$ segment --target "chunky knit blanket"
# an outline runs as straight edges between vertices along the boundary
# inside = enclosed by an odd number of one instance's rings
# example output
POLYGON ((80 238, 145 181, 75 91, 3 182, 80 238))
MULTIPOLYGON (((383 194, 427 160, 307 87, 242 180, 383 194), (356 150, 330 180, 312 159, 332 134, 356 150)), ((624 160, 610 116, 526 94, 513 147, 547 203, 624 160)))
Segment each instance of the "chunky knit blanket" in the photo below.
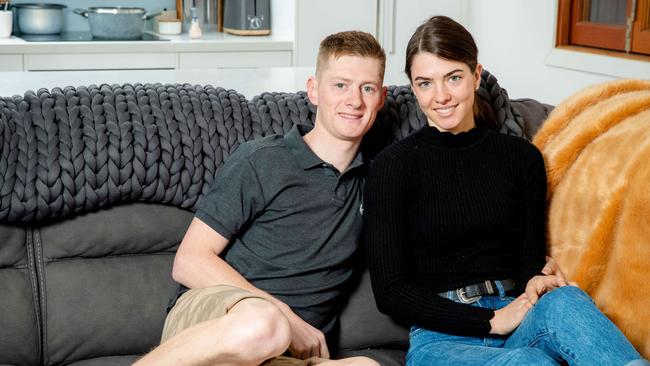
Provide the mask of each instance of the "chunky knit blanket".
MULTIPOLYGON (((306 93, 264 93, 249 100, 235 91, 210 86, 146 84, 105 85, 57 88, 26 92, 23 97, 0 98, 0 222, 26 222, 63 217, 123 202, 144 201, 163 203, 193 209, 200 195, 207 190, 223 160, 243 142, 275 133, 284 134, 296 123, 313 124, 316 108, 309 103, 306 93)), ((364 143, 364 153, 372 155, 388 144, 404 137, 427 123, 409 86, 391 86, 384 106, 373 129, 364 143)), ((479 96, 491 105, 503 133, 524 136, 522 118, 512 106, 505 90, 499 86, 495 77, 484 71, 479 96)))
POLYGON ((650 80, 619 80, 590 87, 565 100, 551 113, 533 141, 544 154, 549 178, 549 237, 551 253, 566 273, 594 298, 596 303, 620 328, 645 357, 650 356, 650 267, 650 80))

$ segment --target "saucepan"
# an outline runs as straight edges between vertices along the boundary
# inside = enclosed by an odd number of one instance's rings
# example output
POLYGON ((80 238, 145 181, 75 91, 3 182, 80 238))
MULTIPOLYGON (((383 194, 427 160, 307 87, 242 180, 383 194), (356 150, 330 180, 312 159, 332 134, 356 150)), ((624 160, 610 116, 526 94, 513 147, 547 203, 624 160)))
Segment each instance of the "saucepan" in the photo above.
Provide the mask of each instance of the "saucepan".
POLYGON ((94 38, 126 40, 133 39, 138 39, 142 37, 145 21, 154 17, 161 13, 148 14, 144 8, 132 7, 91 7, 87 9, 74 9, 73 12, 88 19, 91 33, 94 38))
POLYGON ((20 32, 26 34, 56 34, 61 32, 64 20, 63 11, 66 5, 50 3, 22 3, 14 5, 17 10, 17 27, 20 32))

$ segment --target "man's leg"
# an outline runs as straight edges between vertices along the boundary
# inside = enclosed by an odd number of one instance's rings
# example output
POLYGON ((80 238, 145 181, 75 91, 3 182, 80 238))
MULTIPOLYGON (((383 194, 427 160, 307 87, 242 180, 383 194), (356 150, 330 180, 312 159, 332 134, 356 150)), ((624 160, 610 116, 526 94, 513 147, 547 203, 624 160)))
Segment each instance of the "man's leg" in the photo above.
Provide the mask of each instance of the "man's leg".
POLYGON ((228 304, 232 297, 226 300, 225 315, 215 314, 212 309, 218 309, 225 303, 218 293, 191 299, 191 293, 189 298, 181 298, 167 318, 162 344, 137 362, 136 366, 155 365, 258 365, 267 359, 280 355, 287 349, 291 336, 289 323, 280 310, 269 301, 256 297, 235 297, 236 303, 228 304), (208 309, 203 319, 192 317, 191 311, 201 312, 208 309), (176 321, 175 317, 180 317, 179 322, 184 323, 179 327, 171 326, 167 323, 176 321), (186 314, 191 320, 183 318, 186 314), (169 328, 174 328, 170 335, 169 328))

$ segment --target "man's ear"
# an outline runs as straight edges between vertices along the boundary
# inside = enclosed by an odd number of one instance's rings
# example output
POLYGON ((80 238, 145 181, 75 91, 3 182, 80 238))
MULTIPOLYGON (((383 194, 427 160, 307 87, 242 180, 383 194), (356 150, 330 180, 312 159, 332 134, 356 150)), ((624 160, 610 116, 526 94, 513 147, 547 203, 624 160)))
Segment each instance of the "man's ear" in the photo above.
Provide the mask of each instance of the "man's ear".
POLYGON ((318 81, 316 77, 314 76, 310 76, 307 81, 307 91, 308 97, 311 103, 316 106, 318 105, 318 81))

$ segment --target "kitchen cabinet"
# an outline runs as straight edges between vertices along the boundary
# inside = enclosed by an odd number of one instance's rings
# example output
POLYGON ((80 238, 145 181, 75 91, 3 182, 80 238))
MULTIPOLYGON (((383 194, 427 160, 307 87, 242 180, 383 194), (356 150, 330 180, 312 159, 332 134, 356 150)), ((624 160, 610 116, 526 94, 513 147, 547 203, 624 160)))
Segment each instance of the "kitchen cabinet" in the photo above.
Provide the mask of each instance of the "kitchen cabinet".
POLYGON ((383 46, 387 55, 385 84, 404 84, 408 81, 403 71, 406 46, 413 32, 420 24, 433 15, 446 15, 460 22, 465 23, 467 4, 467 0, 450 1, 443 0, 330 0, 326 1, 316 0, 301 0, 296 2, 295 53, 295 66, 315 66, 318 47, 321 40, 329 34, 340 31, 349 30, 360 30, 373 34, 383 46))
POLYGON ((90 41, 78 42, 27 42, 19 38, 0 39, 0 71, 57 71, 88 70, 163 70, 270 67, 293 67, 293 34, 279 34, 270 36, 250 37, 242 37, 213 32, 205 34, 200 40, 191 40, 187 35, 169 36, 167 41, 110 41, 94 42, 90 41))
POLYGON ((109 54, 95 53, 84 53, 80 54, 26 54, 24 57, 24 66, 27 71, 53 71, 82 70, 108 70, 131 69, 175 69, 177 64, 177 56, 173 53, 113 53, 109 54))
POLYGON ((188 69, 234 68, 254 68, 262 66, 267 67, 278 67, 291 66, 292 62, 292 52, 288 51, 269 51, 265 52, 247 51, 242 52, 187 52, 179 54, 179 69, 183 70, 188 69))
POLYGON ((0 54, 0 71, 23 71, 23 54, 0 54))

